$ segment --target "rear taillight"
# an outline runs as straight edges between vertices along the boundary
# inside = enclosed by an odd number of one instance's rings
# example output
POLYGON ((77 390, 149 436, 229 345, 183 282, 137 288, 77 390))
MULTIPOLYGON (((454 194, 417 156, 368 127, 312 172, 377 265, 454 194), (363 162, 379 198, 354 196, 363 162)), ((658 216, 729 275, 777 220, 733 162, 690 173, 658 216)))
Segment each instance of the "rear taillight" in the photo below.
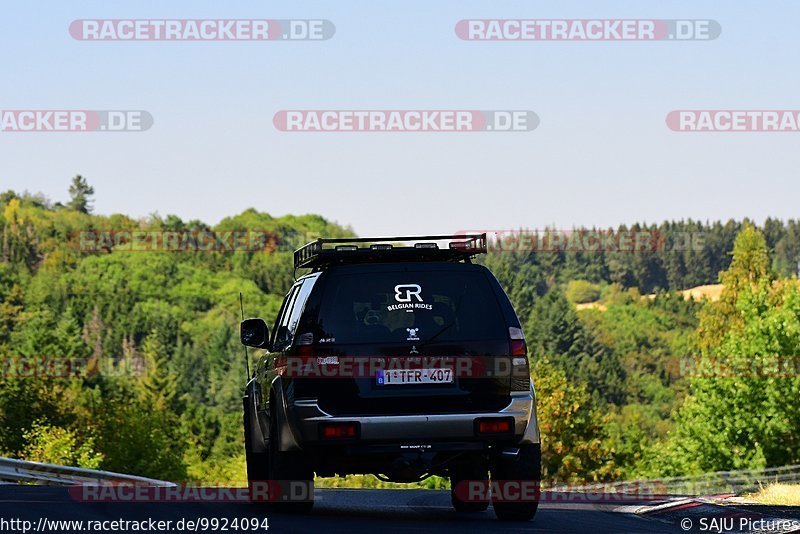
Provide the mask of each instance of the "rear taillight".
POLYGON ((485 419, 475 419, 475 431, 476 435, 496 435, 509 434, 513 433, 514 427, 514 418, 487 418, 485 419))
POLYGON ((286 357, 286 369, 285 373, 287 377, 297 378, 308 377, 313 377, 317 374, 314 360, 316 351, 314 347, 309 345, 301 345, 296 348, 295 354, 286 357))
POLYGON ((510 354, 512 361, 511 391, 529 391, 530 387, 530 372, 527 354, 527 347, 522 329, 517 327, 509 327, 510 350, 510 354))
POLYGON ((328 364, 335 363, 339 364, 337 356, 330 356, 328 352, 323 355, 318 347, 306 344, 306 345, 297 345, 292 354, 285 357, 285 375, 294 378, 317 378, 323 375, 322 371, 327 368, 328 364))
POLYGON ((356 422, 344 422, 342 423, 322 423, 320 426, 320 439, 357 439, 359 435, 359 424, 356 422))
POLYGON ((510 353, 512 357, 523 357, 527 358, 527 347, 522 329, 517 327, 510 327, 508 328, 510 343, 510 353))
POLYGON ((524 340, 511 340, 511 347, 510 352, 512 357, 527 357, 527 348, 526 344, 524 340))
POLYGON ((297 347, 296 353, 297 357, 308 358, 315 356, 316 352, 315 348, 310 345, 301 345, 297 347))

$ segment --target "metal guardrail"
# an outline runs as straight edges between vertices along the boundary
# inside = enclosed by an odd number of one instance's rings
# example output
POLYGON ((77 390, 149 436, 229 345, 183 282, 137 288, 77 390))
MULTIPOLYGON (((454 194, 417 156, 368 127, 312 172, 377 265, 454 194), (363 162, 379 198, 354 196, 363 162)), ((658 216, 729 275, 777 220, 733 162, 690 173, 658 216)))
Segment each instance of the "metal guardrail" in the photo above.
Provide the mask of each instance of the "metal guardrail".
POLYGON ((173 487, 174 483, 160 480, 100 470, 87 469, 13 459, 0 457, 0 481, 13 482, 24 482, 55 485, 97 485, 126 483, 151 486, 173 487))
MULTIPOLYGON (((626 494, 630 493, 658 495, 676 495, 688 496, 731 493, 739 493, 758 489, 760 485, 765 486, 772 483, 800 483, 800 464, 760 469, 729 471, 656 479, 645 479, 581 485, 580 487, 568 484, 543 484, 543 489, 551 491, 586 492, 626 494)), ((4 482, 24 482, 57 485, 97 485, 126 483, 149 486, 176 487, 175 483, 166 481, 100 470, 87 469, 5 458, 0 457, 0 484, 4 482)))
MULTIPOLYGON (((756 490, 761 486, 766 486, 773 483, 800 483, 800 465, 789 465, 789 466, 733 471, 723 471, 711 473, 656 479, 645 479, 584 485, 585 490, 589 492, 598 491, 625 493, 641 493, 648 492, 654 495, 674 495, 689 496, 732 493, 736 494, 756 490)), ((568 486, 555 485, 553 487, 556 491, 560 488, 568 486)))

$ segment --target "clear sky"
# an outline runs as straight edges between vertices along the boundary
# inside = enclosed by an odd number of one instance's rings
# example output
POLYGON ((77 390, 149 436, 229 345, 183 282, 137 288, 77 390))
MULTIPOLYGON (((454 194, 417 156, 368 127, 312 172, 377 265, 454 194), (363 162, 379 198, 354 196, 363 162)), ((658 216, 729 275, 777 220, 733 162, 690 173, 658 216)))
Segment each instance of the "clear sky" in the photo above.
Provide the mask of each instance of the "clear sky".
POLYGON ((318 213, 367 235, 572 225, 601 225, 685 218, 704 219, 798 217, 800 133, 679 133, 666 128, 666 113, 676 109, 800 109, 798 3, 791 1, 525 1, 317 1, 53 1, 47 2, 4 2, 0 18, 0 109, 147 110, 155 120, 147 132, 111 133, 0 133, 0 189, 40 191, 53 200, 66 200, 70 176, 82 173, 96 189, 95 212, 143 216, 155 212, 214 222, 252 206, 275 215, 318 213), (284 133, 273 128, 272 115, 283 109, 510 109, 535 111, 542 123, 533 131, 508 133, 284 133), (214 18, 329 19, 337 28, 333 39, 319 42, 86 42, 69 37, 70 21, 82 18, 214 18), (455 37, 455 22, 469 18, 612 18, 715 19, 723 33, 714 41, 662 42, 467 42, 455 37))

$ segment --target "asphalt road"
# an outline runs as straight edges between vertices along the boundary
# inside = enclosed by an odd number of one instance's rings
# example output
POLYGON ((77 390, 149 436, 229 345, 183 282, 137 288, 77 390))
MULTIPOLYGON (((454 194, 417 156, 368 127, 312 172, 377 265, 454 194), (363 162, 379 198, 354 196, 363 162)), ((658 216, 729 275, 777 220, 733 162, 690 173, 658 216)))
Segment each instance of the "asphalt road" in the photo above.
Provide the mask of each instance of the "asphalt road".
POLYGON ((268 517, 269 532, 373 532, 377 533, 411 531, 444 533, 483 530, 491 532, 648 533, 680 532, 680 528, 615 510, 621 503, 582 502, 580 498, 570 499, 566 502, 543 502, 535 519, 527 523, 504 523, 496 520, 492 511, 461 515, 451 509, 448 491, 407 490, 318 489, 315 493, 316 504, 313 511, 305 515, 284 514, 247 503, 162 503, 76 502, 65 488, 57 487, 0 485, 0 530, 4 530, 1 519, 17 519, 31 521, 35 528, 41 517, 51 520, 147 520, 184 520, 268 517))

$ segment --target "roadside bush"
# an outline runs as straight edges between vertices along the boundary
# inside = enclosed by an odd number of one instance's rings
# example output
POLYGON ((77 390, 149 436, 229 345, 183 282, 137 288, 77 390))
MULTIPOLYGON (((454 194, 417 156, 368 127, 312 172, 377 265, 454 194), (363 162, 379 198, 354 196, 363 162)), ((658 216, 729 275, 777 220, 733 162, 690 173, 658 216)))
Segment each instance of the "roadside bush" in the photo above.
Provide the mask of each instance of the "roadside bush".
POLYGON ((79 437, 71 431, 60 427, 48 425, 38 421, 24 435, 27 443, 22 454, 23 459, 31 461, 93 469, 99 468, 103 459, 103 454, 94 451, 94 438, 90 437, 80 442, 79 437))
POLYGON ((572 280, 567 285, 565 293, 567 299, 576 304, 594 302, 598 300, 600 296, 600 287, 596 284, 594 284, 585 280, 572 280))

